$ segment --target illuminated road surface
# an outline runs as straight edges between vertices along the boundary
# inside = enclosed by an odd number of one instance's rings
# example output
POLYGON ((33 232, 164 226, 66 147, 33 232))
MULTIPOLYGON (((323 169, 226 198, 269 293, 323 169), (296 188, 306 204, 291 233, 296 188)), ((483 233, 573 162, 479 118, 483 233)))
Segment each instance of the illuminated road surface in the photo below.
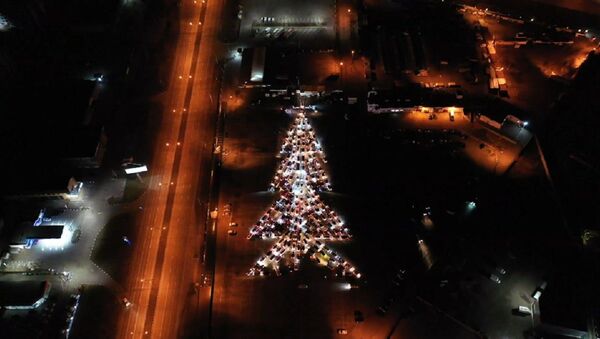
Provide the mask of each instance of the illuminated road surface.
POLYGON ((116 336, 120 338, 129 337, 173 338, 180 337, 186 320, 185 315, 195 315, 198 310, 185 309, 190 303, 192 287, 200 264, 198 256, 200 237, 204 230, 202 212, 203 205, 199 203, 200 190, 207 190, 202 186, 209 171, 210 157, 214 135, 216 102, 212 101, 216 96, 215 66, 218 26, 223 3, 219 1, 183 0, 180 9, 180 29, 169 87, 162 97, 164 110, 150 169, 149 188, 144 201, 144 211, 138 219, 138 234, 124 295, 134 305, 123 313, 119 322, 116 336))

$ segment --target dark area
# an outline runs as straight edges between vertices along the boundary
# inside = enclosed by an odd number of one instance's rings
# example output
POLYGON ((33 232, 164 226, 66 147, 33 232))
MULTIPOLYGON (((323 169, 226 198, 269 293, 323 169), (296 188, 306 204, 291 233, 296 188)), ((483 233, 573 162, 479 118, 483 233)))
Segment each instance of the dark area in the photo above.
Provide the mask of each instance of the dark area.
POLYGON ((99 246, 95 247, 90 259, 110 275, 118 284, 124 284, 127 278, 128 267, 129 261, 132 255, 132 246, 136 243, 135 222, 135 217, 131 212, 114 216, 102 229, 98 241, 99 246), (124 236, 128 239, 129 243, 124 240, 124 236))

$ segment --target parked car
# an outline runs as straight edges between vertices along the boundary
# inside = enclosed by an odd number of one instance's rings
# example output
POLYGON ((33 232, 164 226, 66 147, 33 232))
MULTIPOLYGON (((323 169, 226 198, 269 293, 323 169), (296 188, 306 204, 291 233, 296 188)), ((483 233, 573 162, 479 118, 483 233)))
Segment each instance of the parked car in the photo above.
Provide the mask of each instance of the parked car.
POLYGON ((519 307, 515 310, 520 314, 525 315, 532 315, 532 312, 530 308, 523 306, 517 306, 519 307))
POLYGON ((494 274, 490 274, 489 277, 490 280, 498 284, 502 283, 501 282, 500 278, 496 275, 494 274))
POLYGON ((123 299, 122 297, 122 302, 126 309, 127 308, 131 308, 129 307, 133 306, 133 302, 132 304, 128 299, 124 297, 123 299))

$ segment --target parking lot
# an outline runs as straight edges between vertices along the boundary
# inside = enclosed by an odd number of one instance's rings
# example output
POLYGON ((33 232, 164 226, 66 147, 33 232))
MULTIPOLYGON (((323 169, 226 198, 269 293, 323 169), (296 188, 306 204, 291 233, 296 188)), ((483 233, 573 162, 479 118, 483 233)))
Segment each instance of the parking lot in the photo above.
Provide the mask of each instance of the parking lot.
POLYGON ((240 40, 245 41, 256 41, 263 43, 276 42, 295 46, 299 44, 308 44, 312 47, 324 46, 323 47, 331 46, 335 37, 333 15, 333 2, 326 0, 315 1, 309 4, 290 1, 269 1, 241 0, 242 16, 240 30, 240 40))
POLYGON ((504 275, 497 272, 501 285, 488 278, 495 268, 488 268, 480 272, 474 268, 463 275, 440 278, 435 272, 449 264, 446 257, 461 247, 460 235, 470 237, 463 225, 482 222, 470 217, 489 212, 490 198, 477 192, 493 177, 493 160, 486 154, 487 166, 476 166, 467 154, 471 142, 475 151, 484 152, 469 134, 478 134, 467 127, 470 122, 462 117, 450 122, 446 114, 434 119, 394 115, 370 116, 352 115, 344 117, 345 104, 328 103, 318 104, 319 111, 307 115, 327 159, 325 167, 332 191, 324 190, 319 194, 323 203, 337 213, 352 234, 349 240, 338 242, 322 239, 335 253, 353 262, 362 277, 354 283, 326 266, 326 255, 317 255, 315 261, 298 253, 299 261, 290 260, 292 238, 278 238, 283 228, 275 221, 287 219, 277 212, 278 202, 285 201, 286 194, 275 193, 298 178, 286 176, 284 165, 288 156, 285 139, 296 117, 282 110, 284 98, 264 100, 259 104, 250 98, 263 95, 254 90, 239 93, 241 102, 254 102, 253 106, 238 106, 227 113, 221 194, 217 231, 217 268, 214 293, 214 331, 222 336, 237 337, 245 335, 269 338, 284 335, 302 337, 335 337, 341 328, 354 338, 375 338, 412 333, 427 337, 435 334, 420 332, 423 323, 434 319, 463 338, 477 337, 479 331, 493 333, 518 333, 530 327, 530 319, 513 315, 512 309, 520 305, 520 291, 530 291, 539 279, 524 272, 505 255, 494 259, 511 269, 504 275), (467 292, 480 307, 477 312, 440 315, 438 309, 445 310, 449 290, 462 283, 479 292, 467 292), (490 310, 485 308, 485 303, 493 303, 502 295, 512 296, 490 310), (421 219, 426 207, 430 210, 432 224, 425 227, 421 219), (270 185, 276 175, 290 180, 270 185), (406 271, 406 280, 398 280, 399 269, 406 271), (355 322, 355 311, 359 311, 364 321, 355 322), (457 235, 447 234, 457 226, 461 227, 457 235), (448 280, 447 287, 439 287, 441 280, 448 280), (252 267, 257 268, 255 275, 247 276, 252 267), (486 324, 488 318, 497 320, 486 324))

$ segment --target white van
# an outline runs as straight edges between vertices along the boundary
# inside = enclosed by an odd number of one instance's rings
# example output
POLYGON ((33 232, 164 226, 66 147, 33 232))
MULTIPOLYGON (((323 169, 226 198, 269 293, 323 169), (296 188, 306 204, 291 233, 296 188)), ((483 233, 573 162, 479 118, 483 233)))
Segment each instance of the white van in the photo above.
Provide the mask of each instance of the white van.
POLYGON ((525 306, 518 306, 518 309, 517 309, 519 313, 527 315, 531 315, 532 313, 531 309, 525 306))

